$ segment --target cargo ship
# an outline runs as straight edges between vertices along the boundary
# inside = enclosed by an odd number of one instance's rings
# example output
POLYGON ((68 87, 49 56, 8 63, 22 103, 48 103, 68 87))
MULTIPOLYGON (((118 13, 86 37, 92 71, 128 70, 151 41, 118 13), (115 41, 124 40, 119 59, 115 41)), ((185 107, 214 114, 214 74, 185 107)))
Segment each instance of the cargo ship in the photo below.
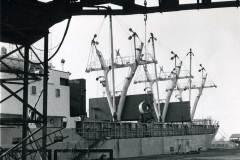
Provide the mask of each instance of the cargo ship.
MULTIPOLYGON (((113 54, 113 48, 111 48, 112 53, 110 61, 105 60, 101 52, 98 48, 97 35, 95 35, 91 42, 91 46, 94 53, 98 59, 98 62, 90 62, 86 68, 86 72, 101 71, 102 75, 96 78, 104 88, 106 96, 95 98, 90 98, 89 103, 88 112, 86 105, 86 79, 70 79, 70 73, 62 70, 57 70, 51 65, 49 65, 48 95, 48 115, 47 119, 48 145, 48 159, 60 160, 93 159, 116 158, 116 159, 157 155, 163 154, 194 153, 208 149, 219 127, 218 122, 210 119, 194 119, 194 115, 200 98, 204 88, 209 88, 216 87, 216 85, 206 85, 207 76, 202 65, 199 71, 203 74, 200 85, 193 84, 191 72, 187 75, 181 76, 182 61, 177 61, 177 55, 172 51, 172 58, 175 62, 174 68, 169 74, 164 76, 157 72, 155 53, 151 56, 143 52, 145 43, 137 40, 138 36, 132 29, 128 30, 133 34, 128 38, 134 41, 134 57, 121 57, 118 50, 116 58, 113 54), (117 92, 115 89, 115 71, 122 68, 129 68, 129 71, 124 79, 122 90, 117 92), (147 87, 144 89, 144 93, 128 94, 129 85, 144 82, 147 87), (183 101, 181 93, 188 90, 190 95, 192 89, 196 89, 198 92, 192 107, 190 101, 183 101), (159 99, 158 83, 162 81, 168 81, 170 85, 165 89, 166 97, 163 101, 159 99), (136 71, 142 65, 145 79, 137 79, 133 81, 136 71), (178 79, 187 79, 190 83, 186 86, 182 87, 178 85, 178 79), (178 101, 172 102, 171 99, 173 92, 179 92, 178 97, 178 101), (154 65, 153 75, 150 74, 149 65, 154 65), (110 85, 109 75, 110 71, 112 84, 110 85)), ((21 159, 20 148, 24 139, 21 138, 22 129, 20 126, 22 115, 22 94, 21 86, 17 83, 4 83, 1 87, 1 111, 0 116, 1 128, 0 133, 1 159, 21 159), (11 89, 15 91, 13 95, 11 89)), ((42 110, 42 79, 36 75, 43 72, 41 66, 31 63, 29 67, 29 105, 36 112, 42 110)), ((29 133, 26 144, 29 151, 28 159, 41 159, 41 149, 39 145, 42 139, 40 132, 42 126, 37 123, 39 117, 29 109, 29 133)), ((10 71, 6 64, 16 71, 23 71, 24 62, 21 57, 10 56, 1 61, 1 79, 14 79, 17 75, 10 71)), ((154 37, 152 33, 150 40, 153 45, 153 53, 154 51, 154 37)), ((2 57, 6 54, 6 49, 2 49, 2 57)))

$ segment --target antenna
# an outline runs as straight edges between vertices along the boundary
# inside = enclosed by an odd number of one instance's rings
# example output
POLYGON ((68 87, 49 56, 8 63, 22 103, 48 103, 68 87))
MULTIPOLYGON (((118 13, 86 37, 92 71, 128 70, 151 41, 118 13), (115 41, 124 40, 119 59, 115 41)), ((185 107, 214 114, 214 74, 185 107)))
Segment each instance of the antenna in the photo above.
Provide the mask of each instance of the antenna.
POLYGON ((127 38, 130 40, 132 40, 133 37, 134 43, 134 50, 135 60, 136 58, 136 37, 139 38, 136 32, 133 31, 132 28, 129 28, 129 31, 133 34, 127 38))
POLYGON ((200 72, 202 73, 202 80, 203 78, 204 71, 206 71, 202 64, 199 65, 201 68, 197 71, 200 72))
POLYGON ((173 55, 170 59, 170 60, 174 60, 174 65, 175 69, 177 64, 175 63, 177 63, 177 59, 179 59, 178 55, 172 51, 171 52, 172 56, 173 55))

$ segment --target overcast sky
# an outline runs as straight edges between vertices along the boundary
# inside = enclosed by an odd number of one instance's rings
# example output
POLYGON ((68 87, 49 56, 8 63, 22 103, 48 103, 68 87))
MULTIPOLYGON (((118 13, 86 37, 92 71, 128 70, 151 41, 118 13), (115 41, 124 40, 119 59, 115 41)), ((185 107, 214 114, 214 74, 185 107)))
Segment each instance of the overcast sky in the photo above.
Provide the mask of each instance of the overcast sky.
MULTIPOLYGON (((173 69, 173 63, 169 60, 171 56, 169 52, 173 51, 178 54, 180 58, 184 61, 185 69, 187 69, 189 59, 185 56, 191 47, 195 55, 193 62, 193 69, 195 74, 198 75, 199 64, 202 63, 208 72, 208 80, 216 83, 218 87, 217 89, 208 89, 204 90, 203 95, 200 100, 196 113, 196 118, 203 118, 210 117, 220 122, 220 129, 218 137, 222 135, 229 136, 233 133, 240 133, 240 84, 240 64, 239 60, 240 56, 240 10, 236 8, 221 9, 200 10, 150 14, 148 16, 147 26, 148 36, 149 38, 149 32, 153 32, 157 38, 156 46, 158 65, 163 66, 167 70, 173 69)), ((95 33, 99 34, 99 48, 103 53, 106 58, 109 58, 109 36, 108 21, 101 16, 81 16, 77 17, 73 17, 71 23, 67 36, 59 53, 52 62, 57 68, 61 69, 60 61, 63 57, 66 61, 64 68, 72 73, 70 79, 79 78, 87 78, 87 96, 92 97, 101 96, 103 91, 101 85, 95 79, 101 72, 85 74, 88 57, 90 53, 90 41, 95 33)), ((132 42, 127 39, 130 34, 128 28, 130 27, 138 33, 142 41, 144 41, 144 28, 143 15, 135 15, 133 16, 119 16, 113 18, 114 32, 114 48, 120 48, 121 54, 126 56, 133 55, 132 42)), ((50 47, 57 45, 60 41, 66 25, 66 21, 56 25, 50 29, 50 47)), ((117 88, 122 86, 124 71, 120 71, 120 79, 117 83, 117 88)), ((130 94, 135 90, 143 90, 144 87, 137 86, 130 89, 130 94)))

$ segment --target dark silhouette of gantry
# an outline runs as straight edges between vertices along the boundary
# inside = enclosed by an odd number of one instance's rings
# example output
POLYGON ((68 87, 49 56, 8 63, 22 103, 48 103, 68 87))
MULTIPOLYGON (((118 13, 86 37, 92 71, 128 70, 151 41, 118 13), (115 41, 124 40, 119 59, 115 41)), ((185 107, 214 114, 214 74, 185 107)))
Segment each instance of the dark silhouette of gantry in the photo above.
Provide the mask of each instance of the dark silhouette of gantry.
MULTIPOLYGON (((55 24, 64 20, 72 16, 81 15, 104 15, 108 14, 117 15, 125 15, 164 12, 188 10, 214 8, 235 7, 239 7, 239 0, 225 1, 213 2, 210 0, 191 0, 194 2, 187 4, 181 4, 179 0, 158 0, 158 4, 155 6, 151 6, 136 4, 134 0, 56 0, 50 1, 46 3, 35 0, 1 0, 1 28, 0 33, 1 37, 0 41, 4 42, 13 43, 17 43, 22 44, 27 42, 31 44, 36 41, 43 37, 48 33, 48 29, 55 24), (111 6, 111 4, 119 7, 113 8, 110 10, 102 6, 111 6)), ((145 0, 149 3, 154 0, 145 0)))
MULTIPOLYGON (((31 123, 36 123, 41 124, 40 130, 42 131, 42 136, 41 147, 39 147, 43 160, 47 160, 47 144, 46 140, 47 136, 47 97, 48 85, 47 87, 48 79, 48 61, 52 58, 48 57, 48 38, 49 28, 55 24, 66 19, 71 19, 72 16, 83 15, 125 15, 167 12, 200 9, 220 8, 229 7, 239 7, 239 0, 213 2, 210 0, 195 0, 191 3, 185 4, 187 3, 181 4, 182 1, 176 0, 156 0, 157 4, 154 6, 150 6, 146 5, 153 0, 145 0, 148 3, 141 4, 135 3, 135 0, 54 0, 47 2, 42 2, 35 0, 0 0, 0 41, 8 43, 16 44, 17 49, 1 56, 0 59, 1 68, 1 72, 5 72, 15 74, 15 79, 6 79, 0 78, 0 85, 23 104, 23 111, 22 118, 18 119, 4 119, 4 124, 11 124, 22 125, 22 143, 17 145, 21 147, 21 159, 26 160, 27 150, 27 143, 26 139, 29 137, 28 124, 31 123), (30 82, 39 79, 43 80, 43 111, 38 111, 28 104, 28 86, 30 82), (44 58, 37 63, 42 66, 43 72, 41 73, 33 73, 29 71, 29 50, 32 50, 31 45, 43 38, 44 40, 44 58), (17 70, 12 68, 5 63, 4 59, 16 52, 20 52, 23 48, 25 53, 22 53, 24 60, 24 66, 22 70, 17 70), (15 83, 23 86, 19 91, 13 91, 5 85, 8 83, 15 83), (30 110, 34 114, 36 118, 29 117, 28 112, 30 110), (24 95, 20 98, 17 94, 21 89, 24 95), (107 7, 113 5, 118 7, 111 7, 113 8, 107 7)), ((13 149, 11 149, 4 154, 9 156, 13 149)))

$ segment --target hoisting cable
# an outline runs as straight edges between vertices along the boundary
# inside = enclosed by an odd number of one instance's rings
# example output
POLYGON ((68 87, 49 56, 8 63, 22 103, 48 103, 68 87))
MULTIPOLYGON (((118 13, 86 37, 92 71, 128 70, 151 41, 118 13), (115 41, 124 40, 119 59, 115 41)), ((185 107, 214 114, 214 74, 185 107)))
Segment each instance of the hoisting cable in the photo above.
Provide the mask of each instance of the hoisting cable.
MULTIPOLYGON (((64 33, 64 34, 60 43, 58 47, 54 53, 54 54, 49 57, 48 61, 49 61, 53 58, 54 58, 56 54, 57 54, 63 43, 67 34, 70 24, 71 20, 72 17, 71 16, 68 20, 64 33)), ((24 56, 21 52, 18 46, 16 45, 18 44, 15 44, 17 49, 18 49, 19 52, 22 57, 23 59, 24 57, 24 56)), ((29 63, 36 64, 43 64, 43 62, 37 63, 33 62, 29 60, 28 59, 29 63)))
MULTIPOLYGON (((36 50, 43 52, 44 50, 39 48, 32 45, 32 47, 36 50)), ((53 50, 59 46, 60 44, 61 43, 58 44, 53 47, 48 49, 49 51, 53 50)))
MULTIPOLYGON (((147 1, 145 0, 144 3, 145 10, 144 19, 144 45, 145 55, 145 59, 147 59, 147 55, 146 57, 147 51, 146 45, 147 43, 147 14, 146 9, 147 5, 147 1)), ((144 84, 145 86, 146 89, 147 87, 147 82, 146 80, 144 84)), ((144 70, 146 70, 147 67, 145 63, 144 66, 144 70)), ((144 71, 145 73, 146 79, 148 79, 147 75, 146 74, 147 74, 146 71, 144 71)), ((147 89, 145 90, 145 94, 147 94, 147 89)))
MULTIPOLYGON (((147 23, 148 17, 146 9, 147 11, 147 0, 145 0, 144 3, 145 10, 144 19, 144 44, 145 56, 145 60, 147 60, 147 23)), ((147 64, 144 64, 143 66, 147 82, 146 80, 145 83, 145 89, 144 87, 145 92, 145 96, 144 100, 147 104, 150 103, 151 99, 150 101, 151 97, 147 95, 150 88, 150 91, 152 91, 152 87, 151 85, 147 86, 148 81, 150 80, 148 76, 149 76, 148 73, 147 64)), ((151 94, 153 94, 152 92, 151 94)))
POLYGON ((144 38, 145 48, 145 58, 147 58, 146 55, 147 50, 146 52, 147 49, 146 47, 147 41, 147 14, 146 10, 147 6, 147 1, 145 0, 144 3, 145 8, 144 21, 144 34, 145 40, 144 38))

